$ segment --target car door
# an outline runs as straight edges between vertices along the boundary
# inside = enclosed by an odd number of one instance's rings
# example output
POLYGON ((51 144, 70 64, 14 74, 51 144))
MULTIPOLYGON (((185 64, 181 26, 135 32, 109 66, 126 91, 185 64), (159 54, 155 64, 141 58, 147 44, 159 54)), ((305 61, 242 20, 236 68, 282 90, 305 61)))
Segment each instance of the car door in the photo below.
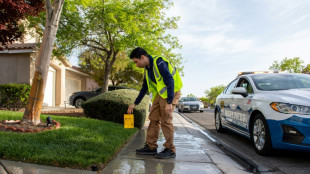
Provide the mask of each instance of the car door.
POLYGON ((237 87, 241 87, 245 88, 247 92, 247 96, 243 96, 239 94, 234 94, 232 105, 234 106, 233 113, 233 118, 232 125, 236 128, 240 130, 241 132, 242 133, 248 136, 249 136, 248 126, 249 116, 249 115, 251 111, 251 100, 254 94, 252 85, 251 84, 249 80, 245 77, 241 77, 238 82, 236 86, 237 87))
POLYGON ((236 79, 230 83, 223 92, 223 94, 218 97, 218 104, 219 104, 221 108, 221 112, 222 124, 230 124, 228 123, 232 122, 233 114, 231 107, 231 105, 233 101, 233 95, 235 95, 231 93, 231 91, 235 86, 238 80, 239 79, 236 79))

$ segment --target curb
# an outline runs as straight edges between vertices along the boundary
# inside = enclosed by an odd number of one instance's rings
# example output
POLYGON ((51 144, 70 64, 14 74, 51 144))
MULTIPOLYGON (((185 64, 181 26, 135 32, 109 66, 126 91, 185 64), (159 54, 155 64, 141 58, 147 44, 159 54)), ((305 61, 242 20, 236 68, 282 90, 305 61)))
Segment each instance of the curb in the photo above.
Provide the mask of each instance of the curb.
POLYGON ((138 129, 136 133, 132 135, 130 139, 128 139, 128 140, 119 150, 110 161, 108 161, 104 167, 105 168, 103 168, 99 170, 94 170, 92 171, 97 171, 97 173, 101 173, 104 172, 105 169, 108 168, 111 163, 113 163, 114 160, 117 159, 117 158, 122 152, 126 150, 129 145, 133 142, 139 133, 142 129, 141 127, 140 129, 138 129))
MULTIPOLYGON (((243 155, 229 147, 230 146, 225 145, 215 138, 210 136, 209 132, 208 135, 205 136, 212 141, 215 144, 229 156, 239 163, 241 165, 246 168, 249 172, 253 172, 255 174, 259 174, 260 172, 258 168, 260 167, 257 165, 249 159, 243 156, 243 155)), ((185 116, 184 114, 178 113, 180 115, 185 119, 196 127, 200 129, 201 131, 208 132, 208 130, 204 128, 197 123, 185 116)))
POLYGON ((14 174, 9 170, 8 170, 6 166, 1 162, 1 159, 0 162, 0 166, 3 168, 6 173, 7 174, 14 174))

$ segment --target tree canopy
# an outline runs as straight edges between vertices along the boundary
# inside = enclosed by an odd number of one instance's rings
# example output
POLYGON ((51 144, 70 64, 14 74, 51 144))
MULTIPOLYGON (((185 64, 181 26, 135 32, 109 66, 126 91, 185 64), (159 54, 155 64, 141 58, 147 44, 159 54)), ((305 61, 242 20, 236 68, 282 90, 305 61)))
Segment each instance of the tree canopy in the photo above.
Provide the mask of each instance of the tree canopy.
POLYGON ((301 57, 295 57, 290 59, 286 57, 281 62, 275 61, 273 63, 269 68, 271 70, 277 70, 286 71, 286 70, 291 73, 301 73, 303 71, 304 67, 302 64, 305 62, 299 58, 301 57))
MULTIPOLYGON (((143 79, 143 69, 136 67, 134 62, 127 58, 127 55, 123 52, 121 53, 120 53, 113 66, 109 78, 113 86, 125 86, 137 89, 137 90, 141 88, 142 83, 143 79)), ((91 52, 89 51, 85 51, 79 55, 79 65, 81 69, 91 75, 97 83, 101 86, 103 85, 104 75, 104 68, 99 58, 97 61, 97 56, 91 52)))
POLYGON ((193 94, 191 93, 186 96, 188 97, 197 97, 193 94))
POLYGON ((303 69, 302 73, 305 73, 310 74, 310 64, 309 64, 303 69))
POLYGON ((81 1, 67 0, 64 5, 64 10, 60 24, 56 42, 59 54, 70 54, 75 49, 81 49, 88 50, 92 56, 91 60, 92 64, 100 65, 102 72, 100 72, 103 79, 103 92, 107 91, 108 80, 116 60, 122 57, 121 54, 128 55, 131 50, 137 46, 142 47, 152 54, 161 55, 169 59, 182 71, 183 67, 181 66, 182 60, 181 55, 172 52, 173 49, 181 48, 176 37, 166 34, 167 30, 177 28, 176 22, 179 17, 165 17, 165 11, 173 4, 167 0, 105 0, 81 1))
POLYGON ((212 87, 208 90, 205 90, 206 97, 208 98, 208 102, 211 104, 215 103, 216 98, 225 88, 225 86, 223 85, 217 85, 219 86, 212 87))
POLYGON ((22 23, 21 24, 21 20, 25 19, 28 15, 34 16, 38 15, 40 12, 44 11, 44 5, 45 7, 44 1, 40 0, 26 0, 28 1, 22 0, 0 0, 0 44, 5 45, 12 42, 17 40, 22 37, 22 35, 24 32, 24 27, 22 23))

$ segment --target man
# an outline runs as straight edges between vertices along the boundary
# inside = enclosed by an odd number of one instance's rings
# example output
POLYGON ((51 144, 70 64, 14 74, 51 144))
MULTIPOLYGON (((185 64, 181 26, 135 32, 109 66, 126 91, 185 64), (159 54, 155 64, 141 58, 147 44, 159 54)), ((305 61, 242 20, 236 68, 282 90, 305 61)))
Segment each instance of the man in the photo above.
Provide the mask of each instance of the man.
POLYGON ((143 48, 137 47, 131 52, 130 57, 135 63, 137 67, 141 68, 145 68, 143 85, 138 96, 133 104, 128 107, 127 113, 130 114, 132 113, 135 106, 139 104, 147 92, 148 90, 152 95, 152 100, 153 104, 150 113, 149 118, 150 122, 147 131, 145 147, 136 150, 136 154, 147 155, 154 155, 158 158, 174 158, 176 155, 176 149, 173 142, 174 136, 174 128, 172 122, 173 117, 172 115, 174 108, 178 101, 180 97, 180 91, 182 87, 182 82, 180 76, 178 72, 172 64, 166 58, 159 56, 153 56, 149 55, 143 48), (164 144, 165 149, 161 152, 157 154, 157 142, 159 135, 159 131, 160 125, 166 141, 164 144))

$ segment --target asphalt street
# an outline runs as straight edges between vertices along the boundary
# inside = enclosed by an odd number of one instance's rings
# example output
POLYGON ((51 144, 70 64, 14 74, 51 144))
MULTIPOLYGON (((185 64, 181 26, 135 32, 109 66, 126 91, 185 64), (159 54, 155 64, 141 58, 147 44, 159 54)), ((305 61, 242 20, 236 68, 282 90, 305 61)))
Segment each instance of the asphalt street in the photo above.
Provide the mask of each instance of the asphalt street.
POLYGON ((229 131, 225 133, 219 133, 215 130, 214 121, 214 109, 206 109, 203 113, 196 112, 192 112, 180 113, 199 125, 215 139, 223 145, 227 147, 238 154, 246 160, 249 160, 255 166, 260 173, 285 173, 289 174, 294 173, 310 173, 310 153, 291 151, 279 150, 275 150, 273 156, 261 156, 256 153, 249 139, 229 131))

